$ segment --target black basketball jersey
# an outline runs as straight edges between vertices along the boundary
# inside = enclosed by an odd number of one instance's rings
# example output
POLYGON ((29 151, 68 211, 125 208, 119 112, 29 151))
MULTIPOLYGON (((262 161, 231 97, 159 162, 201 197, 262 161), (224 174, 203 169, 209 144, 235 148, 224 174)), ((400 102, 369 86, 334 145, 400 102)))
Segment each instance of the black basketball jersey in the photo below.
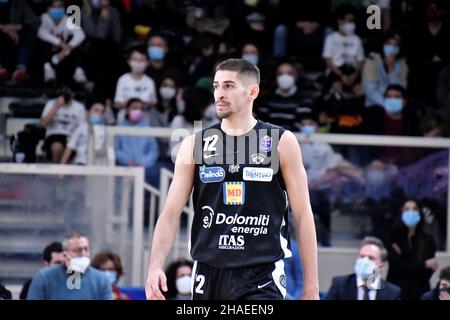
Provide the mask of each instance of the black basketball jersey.
POLYGON ((194 260, 219 268, 247 266, 276 261, 290 255, 287 227, 288 198, 279 165, 278 143, 285 130, 280 127, 259 120, 254 128, 244 135, 230 136, 222 131, 219 124, 203 130, 195 135, 194 159, 196 164, 195 169, 193 198, 194 206, 194 216, 191 235, 191 255, 194 260))

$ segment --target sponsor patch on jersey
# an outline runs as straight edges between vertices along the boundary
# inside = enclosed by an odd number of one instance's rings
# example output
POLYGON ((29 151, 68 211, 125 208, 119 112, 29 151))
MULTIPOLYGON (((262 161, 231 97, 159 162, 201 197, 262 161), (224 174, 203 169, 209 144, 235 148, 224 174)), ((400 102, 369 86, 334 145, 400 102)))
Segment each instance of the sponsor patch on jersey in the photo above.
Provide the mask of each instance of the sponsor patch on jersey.
POLYGON ((209 167, 201 166, 199 169, 199 174, 200 180, 204 183, 213 183, 223 181, 225 177, 225 170, 221 167, 209 167))
POLYGON ((265 156, 259 153, 255 154, 252 154, 251 157, 251 161, 256 164, 260 164, 264 162, 265 158, 265 156))
POLYGON ((273 170, 272 168, 250 167, 244 167, 243 172, 243 180, 248 181, 253 181, 268 182, 272 181, 273 175, 273 170))
POLYGON ((240 205, 244 204, 245 200, 245 182, 224 182, 223 185, 223 200, 225 205, 240 205))
POLYGON ((266 135, 260 139, 260 150, 267 153, 271 151, 272 139, 270 136, 266 135))

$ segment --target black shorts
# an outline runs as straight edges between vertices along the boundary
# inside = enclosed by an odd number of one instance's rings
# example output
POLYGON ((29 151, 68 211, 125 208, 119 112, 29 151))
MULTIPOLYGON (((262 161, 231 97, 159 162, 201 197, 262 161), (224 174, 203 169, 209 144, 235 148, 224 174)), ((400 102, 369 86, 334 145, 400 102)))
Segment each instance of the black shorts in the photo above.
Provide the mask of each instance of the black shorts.
POLYGON ((44 143, 42 147, 43 150, 46 154, 49 159, 52 159, 51 149, 51 145, 56 142, 61 143, 64 147, 65 149, 67 142, 67 136, 62 134, 52 134, 54 135, 50 135, 45 138, 44 143))
POLYGON ((205 264, 195 262, 193 270, 193 300, 283 300, 286 295, 286 281, 284 269, 284 263, 281 259, 280 261, 255 266, 232 268, 215 268, 205 264))

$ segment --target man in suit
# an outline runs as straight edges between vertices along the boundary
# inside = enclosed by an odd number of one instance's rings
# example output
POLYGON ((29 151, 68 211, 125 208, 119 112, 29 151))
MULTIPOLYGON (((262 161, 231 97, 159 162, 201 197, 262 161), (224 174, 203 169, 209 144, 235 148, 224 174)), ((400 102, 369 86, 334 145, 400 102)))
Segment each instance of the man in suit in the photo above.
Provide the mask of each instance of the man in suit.
POLYGON ((374 237, 367 237, 363 239, 360 247, 359 254, 354 267, 355 273, 348 275, 334 277, 330 288, 326 296, 325 300, 400 300, 400 288, 393 284, 382 279, 381 276, 388 254, 381 240, 374 237))

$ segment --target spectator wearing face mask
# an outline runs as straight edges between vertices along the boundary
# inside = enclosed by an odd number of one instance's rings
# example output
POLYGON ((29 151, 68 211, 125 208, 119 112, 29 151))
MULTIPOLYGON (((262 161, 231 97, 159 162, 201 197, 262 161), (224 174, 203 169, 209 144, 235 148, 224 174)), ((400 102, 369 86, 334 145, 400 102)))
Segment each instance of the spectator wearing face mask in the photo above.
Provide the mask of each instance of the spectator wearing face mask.
POLYGON ((104 128, 98 130, 95 130, 93 126, 98 125, 105 125, 105 105, 101 103, 93 103, 89 109, 87 116, 87 122, 83 122, 78 126, 70 137, 61 159, 60 164, 66 164, 71 163, 81 165, 88 165, 88 152, 89 136, 93 134, 97 136, 97 137, 104 136, 104 128))
MULTIPOLYGON (((308 183, 310 190, 311 205, 314 213, 318 216, 320 224, 318 231, 318 239, 322 246, 330 246, 331 211, 331 196, 332 190, 342 189, 343 181, 361 183, 362 170, 345 160, 342 155, 334 151, 333 147, 328 143, 320 141, 312 141, 308 139, 301 143, 302 159, 308 178, 308 183)), ((300 124, 302 133, 309 137, 318 131, 318 116, 312 113, 302 115, 300 124)))
POLYGON ((64 251, 64 264, 41 269, 33 279, 27 296, 27 300, 110 300, 112 295, 111 286, 104 274, 95 268, 90 267, 90 249, 88 237, 76 232, 70 232, 62 242, 64 251))
POLYGON ((73 78, 74 82, 83 83, 87 81, 84 69, 81 66, 81 58, 79 48, 86 37, 84 31, 80 28, 69 27, 72 22, 66 14, 64 1, 58 0, 52 0, 46 13, 42 14, 41 19, 41 23, 37 35, 41 39, 44 58, 44 78, 45 82, 56 80, 66 84, 70 84, 73 78))
MULTIPOLYGON (((115 93, 114 104, 117 109, 123 110, 131 98, 136 98, 142 101, 145 109, 148 109, 157 103, 157 95, 155 83, 152 78, 151 78, 145 74, 145 70, 147 67, 149 62, 146 54, 143 50, 143 48, 133 48, 130 53, 127 61, 130 68, 130 72, 124 74, 118 79, 115 93)), ((124 118, 124 111, 120 111, 118 115, 117 123, 121 123, 124 118)))
POLYGON ((160 87, 161 83, 163 79, 169 77, 173 79, 178 83, 181 83, 182 76, 179 70, 169 62, 168 57, 170 50, 168 40, 164 36, 157 34, 152 34, 149 38, 148 42, 147 53, 149 59, 149 63, 146 69, 146 74, 150 76, 154 80, 157 87, 160 87))
POLYGON ((191 279, 193 264, 191 261, 182 259, 173 262, 168 266, 166 270, 167 284, 167 290, 164 294, 166 299, 171 300, 191 300, 191 279))
POLYGON ((270 94, 258 109, 259 118, 264 121, 269 121, 286 129, 296 132, 300 131, 300 124, 298 120, 302 113, 310 113, 312 110, 313 100, 305 96, 301 93, 301 89, 297 85, 298 79, 299 77, 298 70, 291 62, 282 62, 277 68, 276 73, 277 79, 276 77, 277 89, 271 94, 270 94))
POLYGON ((387 280, 401 287, 403 300, 419 300, 424 293, 430 290, 430 279, 432 275, 438 268, 438 262, 435 256, 436 248, 433 238, 424 231, 424 216, 418 204, 415 200, 409 199, 404 202, 400 212, 395 220, 391 237, 391 243, 389 247, 389 270, 387 280))
POLYGON ((326 86, 329 87, 332 82, 337 79, 341 79, 344 85, 346 90, 355 90, 354 87, 359 85, 361 72, 364 62, 364 51, 360 37, 355 34, 355 17, 354 8, 350 6, 345 5, 336 9, 336 13, 338 30, 328 35, 325 39, 322 56, 325 60, 326 65, 328 69, 328 74, 326 86))
MULTIPOLYGON (((159 149, 156 139, 151 137, 127 136, 117 136, 115 140, 115 149, 117 165, 126 166, 140 166, 145 167, 146 181, 154 185, 156 185, 155 179, 157 174, 159 177, 159 171, 153 169, 159 157, 159 149)), ((145 118, 144 109, 144 104, 139 98, 133 98, 128 100, 124 118, 119 124, 119 126, 140 127, 149 127, 148 123, 145 118)))
POLYGON ((349 275, 334 277, 330 288, 326 296, 326 300, 400 300, 400 287, 382 279, 382 274, 388 254, 382 241, 374 237, 367 237, 362 240, 357 259, 354 266, 354 273, 349 275))
POLYGON ((251 43, 247 43, 243 46, 242 50, 242 54, 241 58, 250 62, 254 64, 254 65, 258 65, 259 63, 259 57, 260 53, 258 47, 255 45, 251 43))
MULTIPOLYGON (((63 264, 65 261, 63 253, 63 245, 59 242, 52 242, 44 248, 43 253, 43 263, 44 267, 49 267, 57 265, 63 264)), ((20 293, 19 298, 21 300, 25 300, 27 296, 32 279, 25 282, 20 293)))
POLYGON ((123 268, 120 256, 113 252, 108 251, 104 251, 95 255, 92 261, 91 266, 96 269, 100 270, 105 275, 109 282, 112 287, 112 300, 130 300, 130 297, 123 293, 121 291, 118 285, 119 280, 123 273, 123 268))
POLYGON ((400 85, 405 88, 407 87, 408 67, 404 58, 401 57, 400 52, 400 39, 397 35, 389 34, 385 39, 381 54, 371 53, 370 57, 365 62, 362 74, 362 81, 364 93, 366 97, 365 104, 368 107, 376 105, 383 106, 385 89, 390 85, 395 84, 400 85))
POLYGON ((450 266, 447 266, 440 271, 439 279, 438 283, 436 287, 422 295, 421 300, 445 300, 450 301, 450 266))

